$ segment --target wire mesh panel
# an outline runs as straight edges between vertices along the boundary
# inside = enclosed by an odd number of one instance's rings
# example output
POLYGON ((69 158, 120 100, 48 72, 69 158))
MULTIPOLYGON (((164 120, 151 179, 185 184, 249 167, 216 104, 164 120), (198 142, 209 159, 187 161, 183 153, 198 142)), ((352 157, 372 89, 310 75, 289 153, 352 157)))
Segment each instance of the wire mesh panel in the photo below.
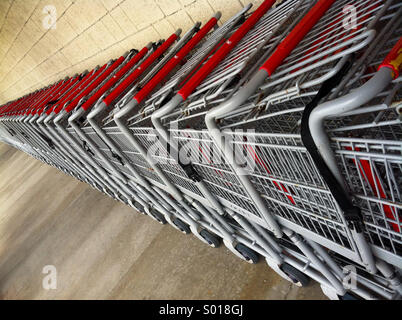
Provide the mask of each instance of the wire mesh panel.
MULTIPOLYGON (((382 26, 391 20, 398 12, 400 5, 392 1, 337 1, 317 24, 283 62, 256 94, 234 112, 219 120, 222 129, 232 129, 225 136, 231 141, 234 150, 239 150, 245 162, 244 167, 256 189, 264 197, 266 207, 275 215, 290 221, 312 232, 341 245, 346 248, 353 248, 346 222, 326 184, 314 164, 303 144, 299 133, 301 117, 305 106, 309 103, 316 93, 320 84, 336 72, 343 63, 342 57, 357 51, 360 56, 371 43, 380 41, 375 36, 374 24, 379 21, 382 26), (353 28, 345 28, 343 10, 346 5, 354 6, 358 20, 353 28), (232 133, 237 129, 254 129, 253 133, 232 133)), ((203 118, 207 110, 219 105, 224 100, 223 95, 231 96, 232 92, 226 87, 219 96, 210 88, 197 98, 197 90, 180 106, 181 110, 174 111, 163 119, 166 126, 173 124, 180 129, 170 129, 170 135, 180 147, 199 155, 221 153, 214 146, 208 132, 199 130, 205 128, 203 118), (188 143, 189 139, 197 143, 188 143)), ((240 206, 258 214, 256 209, 241 200, 247 197, 236 176, 229 164, 222 161, 215 163, 204 156, 192 163, 209 187, 223 197, 236 201, 240 206), (223 190, 230 189, 230 195, 223 190)), ((377 54, 369 61, 381 61, 381 56, 377 54)), ((387 35, 390 43, 396 42, 387 35)), ((204 81, 196 88, 203 88, 204 81)), ((398 36, 399 29, 392 32, 398 36)), ((271 45, 275 42, 275 38, 271 38, 271 45)), ((228 57, 221 65, 228 63, 228 57)), ((269 43, 264 48, 269 51, 269 43)))
MULTIPOLYGON (((277 215, 290 220, 309 230, 347 246, 347 226, 337 205, 304 146, 299 133, 301 120, 304 108, 312 99, 317 91, 314 72, 307 72, 299 86, 297 92, 292 92, 291 87, 278 92, 278 88, 272 89, 280 82, 288 86, 289 80, 302 70, 293 66, 304 64, 296 59, 300 50, 296 50, 278 69, 277 77, 273 76, 261 89, 260 93, 234 113, 221 120, 223 129, 255 128, 257 132, 252 134, 243 133, 239 134, 231 133, 233 144, 244 150, 250 179, 266 200, 268 205, 277 215), (286 74, 282 70, 289 68, 286 74), (280 209, 273 204, 280 204, 280 209), (310 81, 312 85, 306 86, 310 81)), ((400 189, 401 147, 400 141, 401 124, 395 108, 388 108, 401 102, 398 96, 399 84, 381 94, 370 103, 374 106, 355 112, 355 116, 349 116, 328 120, 326 124, 329 133, 333 137, 333 146, 350 190, 353 194, 355 204, 361 208, 366 226, 366 235, 369 241, 391 253, 400 255, 401 230, 400 225, 400 189)), ((383 42, 384 50, 375 48, 357 53, 358 57, 366 55, 366 62, 349 77, 349 83, 342 89, 337 90, 343 94, 358 87, 369 79, 383 59, 386 52, 396 43, 401 31, 399 23, 393 24, 393 32, 372 39, 373 43, 383 42)), ((373 1, 365 3, 356 2, 357 8, 361 8, 361 21, 369 22, 378 19, 384 25, 400 14, 400 4, 373 1)), ((365 28, 361 25, 352 34, 358 38, 365 28)), ((324 51, 331 50, 332 45, 323 45, 324 51)), ((308 48, 306 37, 301 46, 308 48)), ((343 50, 347 50, 356 45, 356 41, 343 50)), ((339 39, 344 39, 343 30, 339 39)), ((323 71, 330 72, 325 65, 323 71)), ((316 50, 319 58, 321 49, 316 50)), ((340 55, 333 50, 334 56, 340 55)), ((311 34, 317 34, 314 29, 311 34)), ((342 45, 347 41, 341 40, 342 45)), ((366 29, 367 35, 371 31, 366 29)))

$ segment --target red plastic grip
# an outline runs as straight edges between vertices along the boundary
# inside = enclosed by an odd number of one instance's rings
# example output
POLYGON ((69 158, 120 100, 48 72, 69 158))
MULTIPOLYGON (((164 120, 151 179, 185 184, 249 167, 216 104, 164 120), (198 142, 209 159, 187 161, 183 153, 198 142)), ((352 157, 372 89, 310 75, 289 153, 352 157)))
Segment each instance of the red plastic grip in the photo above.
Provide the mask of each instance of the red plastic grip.
POLYGON ((56 88, 53 86, 47 90, 43 90, 45 91, 40 95, 34 99, 33 99, 25 104, 24 105, 21 109, 25 115, 29 114, 35 107, 38 104, 50 94, 56 88))
POLYGON ((9 112, 9 111, 19 100, 15 101, 14 101, 4 106, 2 112, 4 114, 8 112, 9 112))
POLYGON ((174 42, 177 38, 177 34, 173 34, 161 45, 135 70, 120 84, 103 100, 106 105, 110 105, 123 91, 143 73, 149 66, 169 48, 174 42))
POLYGON ((51 91, 55 89, 55 87, 60 83, 57 83, 52 85, 35 92, 29 94, 19 99, 4 105, 1 109, 2 114, 9 113, 13 111, 15 115, 17 111, 22 114, 22 111, 25 111, 31 109, 38 101, 44 97, 51 91))
POLYGON ((139 60, 143 58, 148 51, 148 47, 145 47, 133 57, 110 79, 93 95, 82 105, 83 110, 88 110, 107 90, 115 85, 121 77, 125 75, 139 60))
POLYGON ((67 112, 71 112, 77 105, 81 99, 89 94, 105 80, 125 59, 124 57, 119 57, 121 58, 117 59, 114 63, 101 73, 96 78, 89 86, 82 91, 78 97, 77 97, 66 107, 65 111, 67 112))
POLYGON ((100 68, 96 71, 94 70, 86 75, 80 82, 78 86, 69 94, 60 102, 46 112, 48 115, 53 112, 57 114, 61 111, 66 102, 70 101, 71 100, 91 82, 106 66, 105 64, 104 66, 100 68))
POLYGON ((66 80, 63 84, 62 86, 61 86, 49 96, 40 103, 34 108, 30 111, 30 114, 35 115, 39 109, 40 109, 49 102, 52 98, 57 96, 62 92, 68 88, 71 83, 77 80, 77 76, 76 78, 66 80))
MULTIPOLYGON (((77 76, 77 77, 68 82, 66 86, 61 90, 60 91, 56 96, 61 96, 70 89, 73 85, 79 81, 79 76, 77 76)), ((47 104, 50 100, 47 100, 35 109, 32 113, 34 116, 37 112, 39 115, 42 114, 43 110, 47 104)))
POLYGON ((238 43, 259 20, 272 6, 276 1, 274 0, 265 0, 253 13, 240 27, 217 51, 194 75, 179 91, 178 93, 185 100, 193 91, 210 73, 227 55, 238 43))
POLYGON ((20 108, 22 104, 26 103, 28 101, 37 94, 39 93, 37 92, 33 93, 31 93, 31 94, 23 98, 18 101, 17 102, 10 111, 14 110, 18 110, 18 108, 20 108))
POLYGON ((399 73, 402 65, 402 36, 389 53, 379 67, 378 70, 384 67, 386 67, 392 69, 393 74, 393 78, 395 79, 399 77, 399 73))
POLYGON ((25 113, 25 115, 29 115, 32 111, 36 109, 38 105, 41 105, 41 103, 50 97, 67 83, 69 81, 61 81, 55 85, 46 93, 31 106, 25 113))
POLYGON ((213 17, 192 37, 174 57, 170 59, 158 73, 133 97, 139 103, 144 100, 151 91, 176 67, 185 56, 194 48, 217 23, 217 18, 213 17))
POLYGON ((26 109, 28 107, 38 99, 44 94, 45 94, 48 89, 49 88, 45 88, 35 93, 29 98, 24 100, 17 106, 16 110, 19 111, 26 109))
POLYGON ((3 114, 7 114, 16 104, 16 102, 17 104, 19 100, 15 101, 9 104, 4 107, 3 114))
POLYGON ((276 69, 291 52, 300 42, 305 36, 323 16, 326 12, 332 5, 336 0, 320 0, 302 19, 290 33, 286 37, 278 46, 274 52, 266 61, 260 68, 260 70, 265 70, 271 76, 276 69))
MULTIPOLYGON (((56 104, 52 107, 47 110, 46 114, 49 115, 55 110, 59 108, 61 109, 64 104, 65 104, 69 99, 70 101, 80 88, 84 85, 91 79, 95 72, 95 70, 91 70, 93 71, 87 73, 77 84, 72 90, 65 95, 63 99, 62 99, 56 104)), ((43 108, 39 113, 40 115, 43 111, 43 108)))
POLYGON ((96 72, 90 81, 88 81, 87 85, 80 88, 83 90, 79 90, 77 96, 73 98, 73 100, 69 102, 66 108, 65 109, 66 112, 69 112, 73 110, 82 98, 86 96, 88 94, 99 84, 98 81, 106 71, 105 70, 107 66, 108 65, 105 65, 96 72))

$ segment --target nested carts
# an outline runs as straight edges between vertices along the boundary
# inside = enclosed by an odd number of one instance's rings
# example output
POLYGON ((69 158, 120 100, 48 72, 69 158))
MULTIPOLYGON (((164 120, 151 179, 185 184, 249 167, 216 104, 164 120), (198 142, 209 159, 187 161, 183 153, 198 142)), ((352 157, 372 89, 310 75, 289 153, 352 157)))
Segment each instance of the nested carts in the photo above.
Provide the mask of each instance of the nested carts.
POLYGON ((221 16, 219 12, 203 24, 197 23, 185 32, 178 30, 167 39, 150 43, 139 51, 132 50, 100 67, 60 81, 0 107, 0 139, 84 182, 163 224, 167 223, 185 234, 192 234, 212 248, 222 243, 242 260, 255 264, 262 257, 273 270, 297 285, 307 285, 310 278, 319 282, 325 294, 330 298, 399 299, 402 293, 401 277, 402 261, 402 206, 401 191, 402 179, 401 70, 402 56, 402 2, 395 0, 295 0, 279 1, 267 0, 254 10, 250 4, 225 22, 219 22, 221 16))

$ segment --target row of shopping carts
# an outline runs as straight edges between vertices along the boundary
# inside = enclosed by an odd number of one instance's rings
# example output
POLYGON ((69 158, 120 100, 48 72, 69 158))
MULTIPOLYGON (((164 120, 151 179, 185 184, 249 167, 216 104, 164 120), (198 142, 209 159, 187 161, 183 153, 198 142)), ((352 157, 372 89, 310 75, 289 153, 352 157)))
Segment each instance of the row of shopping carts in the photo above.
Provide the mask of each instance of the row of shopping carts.
POLYGON ((197 23, 184 34, 179 30, 164 41, 151 43, 139 51, 132 50, 102 66, 65 79, 0 107, 0 139, 84 182, 163 224, 169 224, 185 234, 192 234, 212 248, 222 244, 242 260, 255 264, 262 257, 272 269, 291 282, 304 287, 312 279, 319 282, 324 293, 331 299, 400 299, 402 294, 401 276, 402 264, 402 166, 401 79, 399 72, 402 61, 402 3, 397 0, 266 0, 252 13, 250 4, 221 25, 219 12, 203 25, 197 23))

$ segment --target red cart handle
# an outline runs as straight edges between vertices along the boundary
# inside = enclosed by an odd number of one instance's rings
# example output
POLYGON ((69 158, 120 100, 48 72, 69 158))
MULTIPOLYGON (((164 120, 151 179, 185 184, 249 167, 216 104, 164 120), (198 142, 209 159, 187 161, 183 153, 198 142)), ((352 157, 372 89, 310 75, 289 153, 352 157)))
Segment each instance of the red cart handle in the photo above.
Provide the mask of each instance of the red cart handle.
POLYGON ((178 37, 176 33, 172 35, 154 52, 135 70, 119 85, 102 101, 107 105, 109 105, 134 81, 159 57, 175 42, 178 37))
MULTIPOLYGON (((73 80, 69 82, 66 87, 65 87, 56 95, 59 97, 61 97, 71 88, 78 82, 80 81, 79 78, 79 76, 75 77, 77 78, 71 79, 73 80)), ((40 105, 37 109, 32 112, 32 113, 34 116, 37 112, 39 115, 42 114, 43 110, 48 102, 50 101, 48 100, 40 105)))
POLYGON ((5 105, 2 110, 3 115, 4 114, 8 112, 8 111, 21 99, 17 100, 5 105))
POLYGON ((45 88, 33 94, 30 98, 26 99, 16 107, 17 112, 18 111, 20 111, 24 109, 29 108, 29 106, 37 101, 37 99, 41 98, 50 88, 45 88))
POLYGON ((41 105, 43 101, 45 101, 51 97, 52 97, 52 95, 64 86, 68 81, 69 80, 63 81, 65 80, 62 80, 51 88, 50 87, 49 91, 45 94, 32 105, 25 113, 25 115, 28 115, 40 105, 41 105))
POLYGON ((260 68, 260 70, 264 70, 271 76, 277 68, 283 61, 300 42, 306 35, 322 17, 335 1, 336 0, 320 0, 303 18, 297 25, 286 37, 278 46, 274 52, 266 61, 260 68))
POLYGON ((21 101, 27 98, 27 96, 24 97, 19 99, 12 102, 8 104, 4 107, 3 113, 7 113, 9 112, 21 101))
POLYGON ((62 110, 64 105, 69 101, 72 99, 87 86, 103 71, 106 66, 106 64, 100 68, 96 71, 94 70, 81 80, 78 86, 68 95, 60 102, 52 108, 45 113, 48 114, 48 115, 53 112, 57 114, 62 110))
POLYGON ((117 83, 122 76, 123 76, 134 66, 143 58, 148 51, 149 49, 145 47, 133 57, 110 79, 93 95, 82 105, 83 110, 88 110, 106 91, 117 83))
POLYGON ((20 100, 17 100, 8 104, 9 105, 4 106, 4 108, 2 112, 4 114, 8 114, 6 113, 10 112, 11 109, 15 107, 14 106, 22 99, 18 99, 20 100))
POLYGON ((69 83, 70 84, 78 78, 76 77, 74 78, 70 78, 65 81, 64 82, 56 91, 52 92, 53 93, 34 107, 36 108, 34 108, 27 113, 33 115, 43 106, 47 103, 53 98, 59 95, 64 90, 69 87, 69 83))
POLYGON ((219 49, 198 71, 179 91, 178 94, 185 100, 193 91, 208 75, 226 56, 238 43, 259 20, 273 5, 277 1, 273 0, 265 0, 258 8, 224 44, 219 49))
MULTIPOLYGON (((68 101, 74 97, 74 96, 78 91, 84 85, 92 78, 95 73, 95 69, 90 72, 87 73, 77 84, 70 92, 68 92, 64 98, 52 107, 45 113, 49 115, 60 106, 62 106, 68 101)), ((39 113, 40 115, 43 111, 43 108, 39 113)))
POLYGON ((23 98, 18 100, 9 111, 13 111, 18 110, 19 107, 27 101, 33 97, 37 94, 38 94, 39 91, 32 93, 27 96, 23 98))
POLYGON ((399 77, 399 73, 401 69, 402 63, 402 36, 386 57, 378 69, 379 70, 384 67, 386 67, 391 69, 393 73, 393 79, 395 79, 399 77))
POLYGON ((77 105, 81 99, 89 94, 97 87, 123 62, 125 58, 122 56, 118 59, 110 66, 97 77, 86 89, 81 92, 79 96, 74 99, 66 108, 65 110, 67 113, 72 111, 77 105))
POLYGON ((133 98, 139 103, 145 98, 180 62, 205 36, 217 23, 220 16, 219 12, 215 17, 211 18, 186 44, 176 55, 167 62, 164 66, 133 98))

